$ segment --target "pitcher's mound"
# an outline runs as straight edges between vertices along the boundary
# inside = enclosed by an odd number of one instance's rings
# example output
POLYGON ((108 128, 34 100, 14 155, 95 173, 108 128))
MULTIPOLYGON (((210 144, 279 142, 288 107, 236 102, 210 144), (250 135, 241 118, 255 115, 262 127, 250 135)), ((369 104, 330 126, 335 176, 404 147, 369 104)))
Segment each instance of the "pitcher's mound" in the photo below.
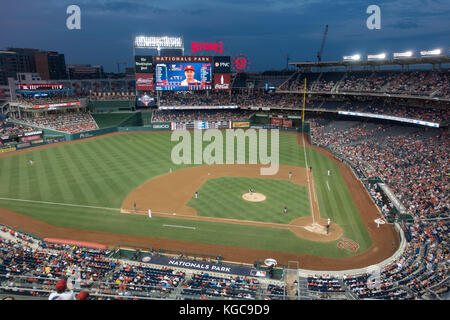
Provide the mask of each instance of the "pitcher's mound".
POLYGON ((246 193, 242 195, 242 198, 245 200, 253 202, 261 202, 265 200, 266 200, 266 196, 264 194, 258 193, 246 193))

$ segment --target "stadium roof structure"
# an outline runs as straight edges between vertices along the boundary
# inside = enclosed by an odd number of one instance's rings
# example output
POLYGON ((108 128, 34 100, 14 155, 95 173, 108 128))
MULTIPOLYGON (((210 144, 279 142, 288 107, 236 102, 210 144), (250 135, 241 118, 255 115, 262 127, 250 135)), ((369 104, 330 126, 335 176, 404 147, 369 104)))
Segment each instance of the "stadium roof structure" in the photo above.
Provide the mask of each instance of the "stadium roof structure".
POLYGON ((346 61, 312 62, 308 61, 304 62, 292 62, 288 64, 299 68, 317 68, 340 67, 353 67, 376 66, 394 66, 417 65, 435 65, 450 64, 450 57, 445 55, 440 56, 435 56, 413 57, 397 59, 364 60, 346 61))

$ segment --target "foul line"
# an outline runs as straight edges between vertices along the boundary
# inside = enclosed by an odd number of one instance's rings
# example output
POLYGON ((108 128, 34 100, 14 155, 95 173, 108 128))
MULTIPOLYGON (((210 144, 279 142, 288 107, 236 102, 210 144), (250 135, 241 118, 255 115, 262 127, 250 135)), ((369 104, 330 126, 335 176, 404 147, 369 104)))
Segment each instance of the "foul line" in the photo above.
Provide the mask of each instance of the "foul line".
POLYGON ((163 224, 164 227, 168 227, 183 228, 196 230, 196 228, 195 227, 181 226, 175 225, 171 225, 163 224))
POLYGON ((328 181, 326 181, 327 186, 329 191, 331 191, 330 187, 328 183, 328 181))
POLYGON ((95 206, 81 205, 73 204, 61 203, 51 202, 32 200, 19 199, 9 198, 0 198, 0 200, 15 201, 24 202, 37 203, 42 204, 59 205, 63 206, 80 207, 85 208, 104 209, 109 210, 120 211, 120 208, 112 208, 95 206))
MULTIPOLYGON (((304 226, 287 224, 282 224, 269 222, 255 221, 235 219, 225 218, 213 218, 215 222, 224 223, 250 223, 254 226, 272 226, 284 228, 288 229, 291 228, 305 228, 304 226)), ((0 200, 13 201, 34 203, 55 205, 86 208, 101 209, 116 211, 120 211, 120 208, 114 208, 95 206, 72 204, 51 202, 32 200, 9 198, 4 198, 0 197, 0 200)), ((198 221, 210 221, 211 217, 206 217, 186 215, 175 213, 169 213, 153 211, 152 213, 162 216, 175 217, 187 218, 198 221)), ((147 211, 137 210, 141 214, 147 214, 147 211)), ((167 225, 163 226, 178 227, 183 227, 183 226, 167 225)), ((188 227, 184 226, 186 228, 195 229, 194 227, 188 227)), ((133 212, 133 209, 128 211, 133 212)), ((313 219, 314 222, 314 216, 313 219)))
POLYGON ((306 151, 306 146, 303 132, 302 135, 302 136, 304 151, 305 161, 306 169, 306 173, 308 185, 309 193, 309 197, 311 208, 312 218, 313 224, 315 223, 314 214, 314 210, 312 200, 312 193, 310 184, 309 173, 309 168, 307 160, 306 151))

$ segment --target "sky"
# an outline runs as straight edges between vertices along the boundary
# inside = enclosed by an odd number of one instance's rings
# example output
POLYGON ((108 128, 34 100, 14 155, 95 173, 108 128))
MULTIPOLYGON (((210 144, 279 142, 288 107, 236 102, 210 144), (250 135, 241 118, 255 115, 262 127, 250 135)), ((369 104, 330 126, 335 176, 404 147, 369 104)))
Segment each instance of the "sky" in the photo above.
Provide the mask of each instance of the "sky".
MULTIPOLYGON (((2 0, 1 6, 3 14, 0 20, 0 49, 11 47, 21 47, 55 51, 65 54, 66 64, 81 64, 102 65, 107 72, 117 72, 117 62, 125 62, 129 68, 133 66, 133 34, 155 36, 183 36, 186 56, 191 52, 191 42, 223 42, 224 53, 228 55, 245 54, 251 61, 251 71, 279 70, 285 68, 288 55, 291 62, 316 61, 326 24, 329 29, 324 47, 322 61, 340 61, 344 55, 359 54, 364 57, 369 54, 427 50, 442 48, 449 54, 450 36, 450 0, 372 0, 368 1, 328 0, 152 0, 18 0, 10 1, 2 0), (78 5, 81 12, 80 29, 68 30, 66 22, 70 15, 66 12, 69 5, 78 5), (377 5, 380 9, 380 29, 369 30, 366 23, 371 14, 366 12, 370 5, 377 5)), ((156 52, 148 51, 141 53, 152 55, 156 52)))

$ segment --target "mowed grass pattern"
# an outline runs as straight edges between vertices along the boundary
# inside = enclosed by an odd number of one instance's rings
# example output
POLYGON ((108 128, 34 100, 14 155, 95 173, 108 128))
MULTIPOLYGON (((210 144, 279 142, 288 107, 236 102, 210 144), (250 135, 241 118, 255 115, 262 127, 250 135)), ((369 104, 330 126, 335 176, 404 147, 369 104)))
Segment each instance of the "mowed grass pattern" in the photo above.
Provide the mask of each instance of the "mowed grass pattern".
POLYGON ((222 177, 207 180, 200 189, 198 198, 193 197, 187 204, 196 209, 198 215, 203 216, 223 218, 288 224, 292 219, 310 215, 309 202, 307 188, 293 183, 289 181, 259 178, 222 177), (250 202, 243 199, 242 195, 248 192, 250 188, 254 188, 255 192, 265 194, 266 200, 259 202, 250 202), (284 215, 283 209, 286 205, 289 211, 284 215))
MULTIPOLYGON (((171 132, 154 132, 152 133, 131 133, 101 137, 97 139, 78 142, 6 156, 0 158, 0 198, 22 199, 113 208, 119 208, 127 195, 145 181, 168 172, 171 166, 175 171, 192 165, 174 165, 171 161, 171 149, 179 142, 171 140, 171 132), (28 159, 34 159, 34 165, 29 166, 28 159)), ((326 243, 318 243, 298 238, 287 230, 204 222, 183 221, 157 217, 150 219, 145 217, 120 214, 118 210, 89 209, 81 207, 69 207, 49 204, 27 203, 8 200, 0 200, 0 206, 60 227, 109 232, 235 246, 249 248, 334 257, 347 257, 355 254, 336 247, 337 241, 326 243), (182 229, 170 229, 162 225, 175 223, 179 225, 196 226, 196 230, 182 229)), ((308 164, 314 166, 314 175, 321 214, 325 217, 329 216, 343 227, 345 236, 351 238, 360 244, 359 253, 367 249, 371 244, 370 240, 343 180, 338 172, 329 181, 331 192, 327 189, 323 175, 334 163, 308 147, 308 164)), ((280 164, 304 167, 305 163, 303 147, 297 145, 297 135, 280 133, 280 164)), ((301 205, 305 200, 296 193, 292 193, 292 199, 301 205)), ((216 207, 222 206, 217 199, 216 207)), ((290 198, 289 193, 282 196, 290 198)))

